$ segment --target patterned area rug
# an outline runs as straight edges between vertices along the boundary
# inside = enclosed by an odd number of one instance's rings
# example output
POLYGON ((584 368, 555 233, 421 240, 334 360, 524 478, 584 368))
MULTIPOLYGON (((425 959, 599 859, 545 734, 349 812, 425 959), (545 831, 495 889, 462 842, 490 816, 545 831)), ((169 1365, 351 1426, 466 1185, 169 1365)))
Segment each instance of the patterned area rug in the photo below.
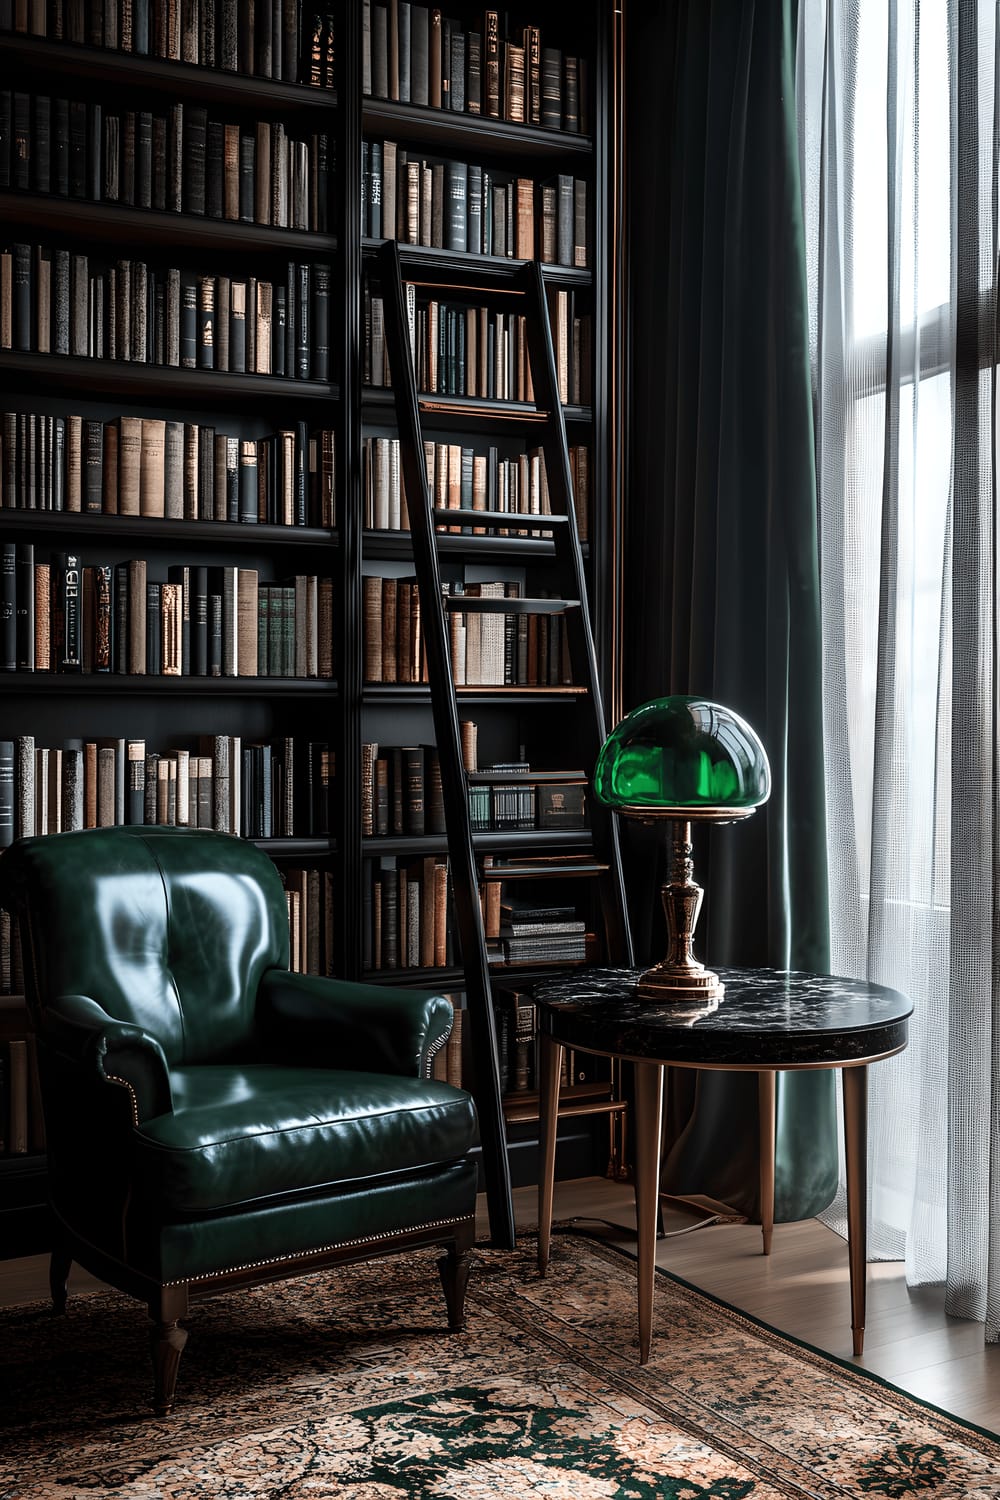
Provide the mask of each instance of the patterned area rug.
POLYGON ((531 1239, 514 1252, 477 1251, 465 1334, 447 1335, 433 1253, 391 1259, 196 1304, 181 1370, 178 1408, 167 1422, 146 1417, 149 1382, 144 1308, 112 1293, 75 1297, 66 1319, 54 1319, 42 1303, 0 1313, 4 1374, 0 1419, 0 1500, 201 1499, 205 1496, 373 1500, 521 1500, 671 1500, 864 1496, 999 1500, 1000 1441, 942 1415, 878 1381, 781 1336, 661 1272, 657 1278, 653 1360, 643 1369, 636 1362, 635 1264, 607 1245, 569 1234, 558 1238, 546 1280, 534 1271, 531 1239))

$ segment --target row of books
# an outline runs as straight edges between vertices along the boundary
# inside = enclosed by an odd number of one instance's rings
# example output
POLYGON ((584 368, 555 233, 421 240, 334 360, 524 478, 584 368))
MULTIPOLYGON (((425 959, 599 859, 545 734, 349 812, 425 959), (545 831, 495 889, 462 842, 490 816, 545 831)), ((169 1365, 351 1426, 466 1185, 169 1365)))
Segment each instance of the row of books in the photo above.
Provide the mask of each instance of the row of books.
POLYGON ((108 421, 26 412, 0 413, 0 508, 94 513, 155 518, 330 527, 336 524, 335 483, 335 434, 331 428, 313 432, 301 421, 268 437, 244 440, 208 426, 150 417, 121 417, 108 421))
POLYGON ((289 263, 285 282, 186 274, 135 259, 104 264, 84 254, 18 243, 0 252, 0 348, 165 366, 321 380, 329 380, 330 310, 330 265, 289 263))
POLYGON ((445 1044, 436 1051, 431 1061, 431 1077, 438 1081, 449 1083, 457 1087, 469 1087, 470 1072, 466 1064, 464 1039, 466 1034, 465 1021, 466 1013, 460 1003, 458 996, 453 1001, 453 1018, 452 1027, 445 1044))
POLYGON ((84 565, 76 553, 54 553, 48 562, 35 561, 34 543, 8 543, 0 545, 0 671, 184 676, 333 678, 333 580, 303 574, 284 584, 261 582, 257 569, 172 565, 166 581, 150 579, 145 558, 114 564, 84 565))
MULTIPOLYGON (((552 514, 543 451, 538 448, 504 459, 495 444, 480 453, 474 447, 428 440, 423 441, 428 488, 436 508, 471 509, 522 515, 552 514)), ((398 439, 370 436, 364 439, 362 454, 362 488, 363 524, 367 529, 409 531, 410 523, 398 439)), ((590 454, 587 445, 574 444, 568 447, 578 536, 587 541, 590 480, 590 454)), ((453 526, 438 521, 437 530, 485 535, 485 528, 472 525, 453 526)), ((501 536, 546 536, 514 526, 488 533, 501 536)))
POLYGON ((399 860, 395 855, 364 859, 362 878, 362 959, 365 969, 377 972, 385 970, 452 967, 457 961, 457 947, 452 908, 451 885, 447 859, 432 855, 420 860, 399 860))
POLYGON ((0 30, 111 49, 129 54, 175 60, 250 75, 325 88, 333 88, 334 42, 333 14, 316 9, 300 0, 183 0, 108 0, 0 0, 0 30))
POLYGON ((318 837, 328 835, 333 827, 334 755, 327 743, 284 737, 273 742, 247 743, 237 736, 203 735, 193 747, 152 751, 143 739, 67 739, 58 747, 40 746, 31 734, 0 742, 0 848, 17 838, 123 824, 210 828, 248 838, 318 837))
POLYGON ((284 885, 289 924, 290 948, 290 967, 291 971, 326 977, 336 973, 335 932, 335 897, 334 878, 331 872, 314 867, 282 869, 278 868, 284 885))
MULTIPOLYGON (((530 994, 522 991, 499 991, 494 997, 495 1032, 501 1093, 512 1097, 537 1090, 539 1081, 537 1014, 530 994)), ((560 1085, 562 1089, 583 1089, 596 1093, 595 1084, 610 1089, 610 1060, 564 1047, 562 1057, 560 1085)))
POLYGON ((583 772, 566 771, 567 781, 559 781, 553 773, 545 773, 545 780, 535 780, 528 761, 496 762, 482 773, 482 780, 468 788, 471 829, 475 831, 579 830, 586 827, 586 790, 582 782, 583 772))
POLYGON ((363 837, 440 835, 446 832, 440 762, 436 747, 427 745, 381 746, 376 742, 364 742, 361 748, 361 831, 363 837))
MULTIPOLYGON (((448 609, 452 676, 456 686, 571 686, 573 679, 562 615, 448 609)), ((363 669, 365 682, 410 684, 427 682, 419 593, 415 579, 366 575, 363 579, 363 669)), ((518 598, 524 592, 518 583, 502 580, 475 584, 450 583, 446 588, 453 597, 518 598)))
POLYGON ((587 181, 560 173, 552 183, 536 184, 533 179, 520 177, 496 179, 492 167, 451 160, 413 159, 393 141, 364 141, 362 169, 362 235, 397 240, 402 243, 479 254, 538 260, 547 263, 586 268, 589 262, 587 181))
MULTIPOLYGON (((527 320, 524 314, 507 313, 485 306, 418 298, 412 282, 405 285, 412 354, 418 390, 429 395, 534 402, 534 392, 527 343, 527 320)), ((591 404, 591 314, 577 314, 575 289, 551 288, 547 289, 549 318, 555 355, 559 398, 563 404, 591 404)), ((392 385, 384 332, 384 302, 366 281, 363 291, 364 341, 362 371, 363 381, 377 388, 392 385)))
MULTIPOLYGON (((35 1034, 26 1029, 20 1034, 0 1037, 0 1156, 15 1156, 43 1152, 45 1148, 45 1135, 41 1101, 35 1034)), ((5 947, 10 952, 8 919, 6 932, 0 926, 0 952, 5 947)), ((26 1022, 26 1015, 18 1018, 26 1022)))
POLYGON ((386 4, 363 0, 362 88, 366 95, 571 132, 587 132, 587 61, 542 44, 540 27, 528 24, 502 36, 499 11, 486 9, 480 28, 465 30, 461 22, 444 16, 440 9, 394 0, 386 4))
POLYGON ((106 105, 0 89, 0 188, 31 190, 60 196, 325 233, 329 225, 329 137, 324 131, 300 140, 289 135, 281 121, 258 121, 252 131, 209 116, 206 107, 176 103, 161 115, 148 110, 110 111, 106 105))

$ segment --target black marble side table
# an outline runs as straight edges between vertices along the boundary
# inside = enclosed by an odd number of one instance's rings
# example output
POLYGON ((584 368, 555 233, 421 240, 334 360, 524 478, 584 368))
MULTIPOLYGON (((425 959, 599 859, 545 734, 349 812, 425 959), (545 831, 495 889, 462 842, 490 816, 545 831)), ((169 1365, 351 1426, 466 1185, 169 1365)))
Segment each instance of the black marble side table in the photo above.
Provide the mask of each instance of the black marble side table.
POLYGON ((876 984, 818 974, 761 969, 718 969, 726 991, 716 1010, 696 1016, 669 1005, 641 1004, 634 995, 638 970, 586 968, 539 983, 534 989, 540 1045, 540 1101, 542 1154, 539 1182, 539 1268, 544 1274, 550 1254, 558 1096, 563 1046, 633 1062, 635 1066, 634 1146, 638 1252, 638 1307, 640 1363, 648 1361, 651 1339, 661 1133, 665 1066, 755 1071, 758 1075, 760 1132, 760 1175, 763 1252, 769 1255, 773 1226, 776 1072, 795 1068, 839 1068, 842 1073, 848 1208, 848 1240, 853 1346, 855 1356, 863 1352, 866 1288, 866 1183, 867 1067, 904 1049, 912 1003, 898 992, 876 984))

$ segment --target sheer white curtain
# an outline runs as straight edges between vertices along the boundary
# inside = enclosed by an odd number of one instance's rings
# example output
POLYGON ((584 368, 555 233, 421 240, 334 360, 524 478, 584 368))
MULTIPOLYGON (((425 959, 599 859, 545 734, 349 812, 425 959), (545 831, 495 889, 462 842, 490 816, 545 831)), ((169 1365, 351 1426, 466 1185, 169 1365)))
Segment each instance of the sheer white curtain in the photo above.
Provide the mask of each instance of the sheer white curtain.
POLYGON ((870 1245, 875 1257, 904 1259, 910 1283, 946 1281, 948 1312, 985 1321, 987 1339, 1000 1339, 1000 947, 998 858, 996 372, 998 66, 996 0, 799 0, 798 88, 815 378, 833 972, 868 977, 907 992, 916 1004, 908 1051, 870 1070, 870 1245))

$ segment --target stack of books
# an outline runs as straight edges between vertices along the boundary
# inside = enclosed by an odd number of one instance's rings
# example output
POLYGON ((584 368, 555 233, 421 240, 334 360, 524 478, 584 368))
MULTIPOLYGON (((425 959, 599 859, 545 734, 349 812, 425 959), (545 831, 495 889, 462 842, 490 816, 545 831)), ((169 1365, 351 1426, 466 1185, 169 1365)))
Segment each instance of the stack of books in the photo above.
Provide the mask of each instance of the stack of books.
POLYGON ((586 923, 578 918, 574 906, 533 906, 524 902, 509 901, 501 903, 501 917, 498 961, 509 963, 577 962, 586 959, 586 923))

